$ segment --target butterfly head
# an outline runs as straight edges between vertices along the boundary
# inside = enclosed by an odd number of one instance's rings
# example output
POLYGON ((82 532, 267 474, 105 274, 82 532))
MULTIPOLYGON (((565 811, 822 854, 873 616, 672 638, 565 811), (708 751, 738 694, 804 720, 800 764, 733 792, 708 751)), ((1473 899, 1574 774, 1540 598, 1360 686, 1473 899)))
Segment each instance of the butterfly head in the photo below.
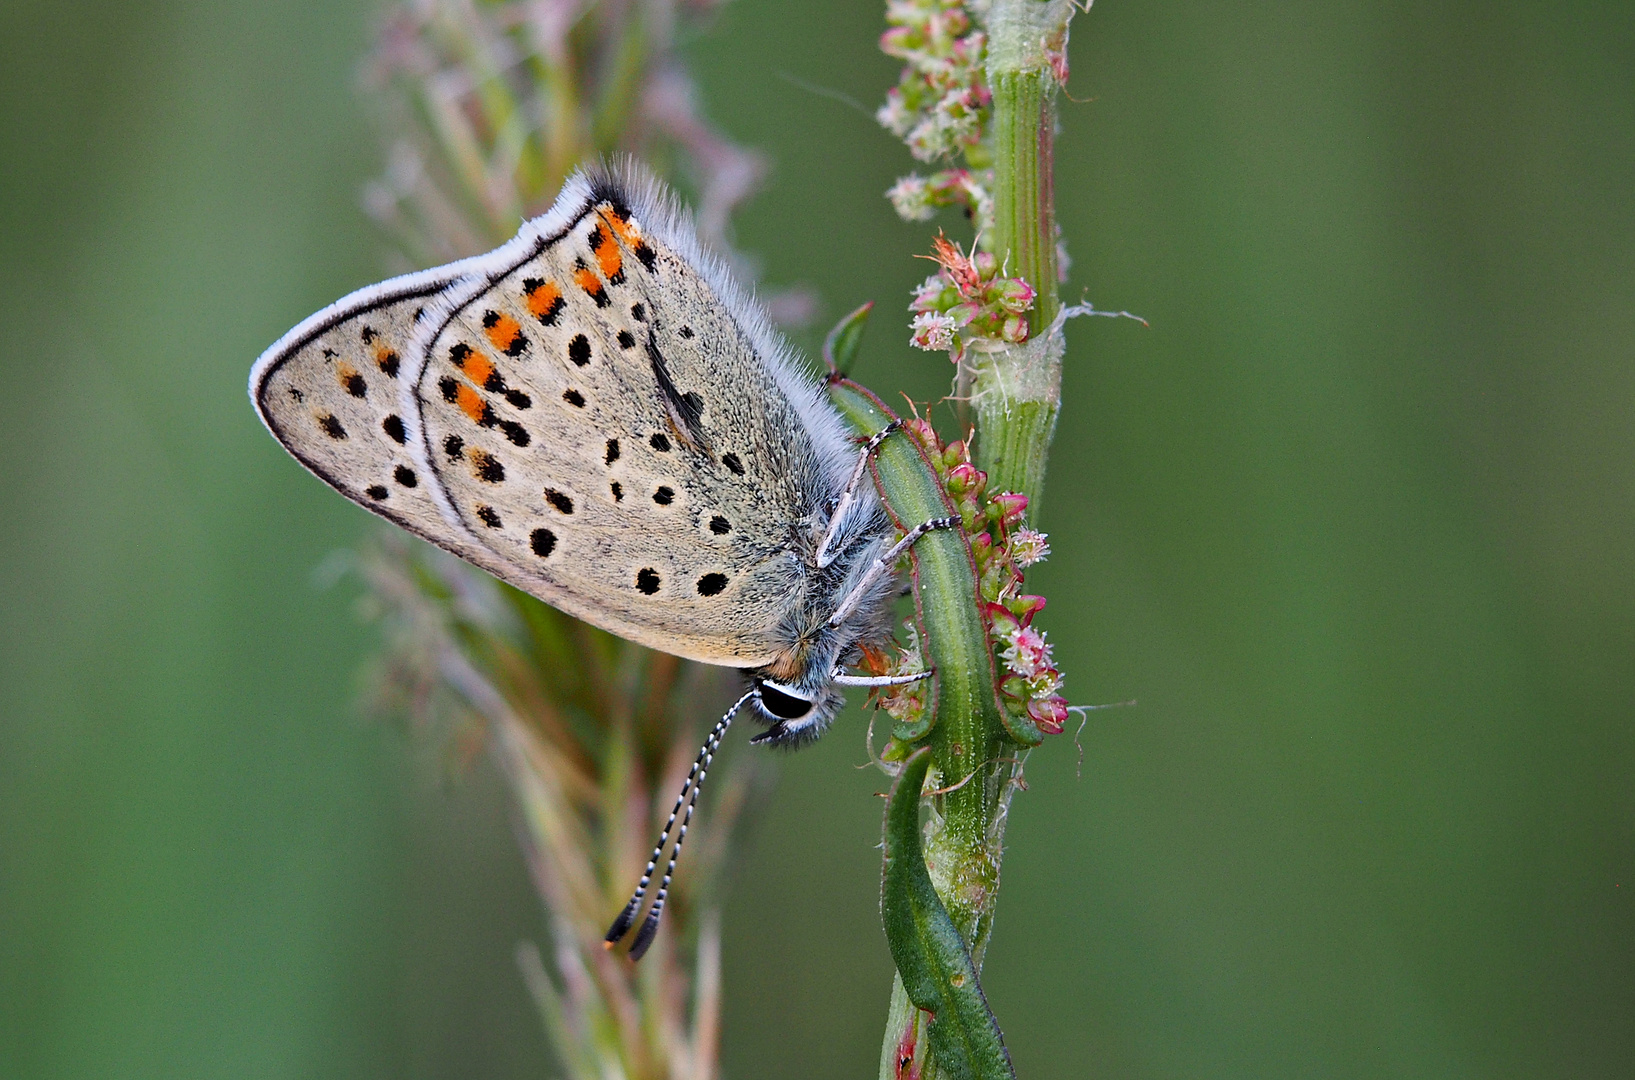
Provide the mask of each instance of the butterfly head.
POLYGON ((814 686, 791 685, 766 678, 756 677, 751 701, 759 718, 769 725, 768 729, 755 737, 751 742, 793 748, 814 740, 823 732, 844 704, 844 699, 831 679, 814 686))

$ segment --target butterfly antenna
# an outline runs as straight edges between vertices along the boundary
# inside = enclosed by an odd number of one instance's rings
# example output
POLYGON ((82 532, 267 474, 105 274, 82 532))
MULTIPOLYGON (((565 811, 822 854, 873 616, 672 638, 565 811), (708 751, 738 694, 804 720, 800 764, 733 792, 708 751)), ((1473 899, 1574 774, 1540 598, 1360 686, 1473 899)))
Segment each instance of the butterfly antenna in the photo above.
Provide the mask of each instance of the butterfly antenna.
POLYGON ((676 839, 652 906, 634 940, 629 954, 632 960, 639 960, 647 950, 655 936, 681 847, 708 768, 737 712, 755 694, 753 688, 735 702, 711 730, 692 766, 633 895, 604 938, 606 947, 610 949, 628 933, 636 918, 659 861, 672 833, 676 830, 676 839))

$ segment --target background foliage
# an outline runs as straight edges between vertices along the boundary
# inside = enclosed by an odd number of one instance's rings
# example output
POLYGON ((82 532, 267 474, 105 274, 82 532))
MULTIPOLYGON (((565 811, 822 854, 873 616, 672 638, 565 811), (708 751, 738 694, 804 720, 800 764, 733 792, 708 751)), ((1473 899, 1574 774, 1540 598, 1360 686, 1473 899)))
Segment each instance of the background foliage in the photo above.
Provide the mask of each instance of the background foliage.
MULTIPOLYGON (((1033 577, 1075 701, 1141 700, 1091 720, 1080 780, 1065 740, 1036 753, 1012 817, 1006 884, 985 983, 1022 1077, 1620 1077, 1635 1072, 1635 559, 1635 14, 1626 3, 1104 3, 1075 24, 1072 93, 1059 143, 1058 202, 1076 264, 1069 292, 1153 321, 1075 325, 1044 519, 1056 554, 1033 577)), ((248 363, 287 326, 381 269, 384 243, 357 208, 359 187, 381 164, 356 86, 370 3, 20 2, 0 8, 0 920, 0 1073, 9 1076, 543 1076, 551 1071, 510 952, 542 929, 488 765, 448 770, 408 733, 360 718, 352 703, 369 636, 352 619, 355 587, 315 585, 327 560, 372 524, 293 466, 256 423, 242 391, 248 363)), ((875 50, 879 5, 739 0, 691 51, 712 117, 777 162, 771 187, 739 215, 739 245, 763 258, 767 283, 814 285, 832 317, 873 296, 889 311, 924 274, 921 228, 898 223, 880 194, 909 162, 867 116, 796 87, 785 73, 875 105, 896 67, 875 50)), ((725 1067, 730 1075, 856 1076, 872 1070, 891 971, 876 913, 880 805, 854 712, 820 746, 791 758, 727 910, 725 1067)), ((877 317, 857 376, 880 391, 939 396, 950 374, 877 317)))

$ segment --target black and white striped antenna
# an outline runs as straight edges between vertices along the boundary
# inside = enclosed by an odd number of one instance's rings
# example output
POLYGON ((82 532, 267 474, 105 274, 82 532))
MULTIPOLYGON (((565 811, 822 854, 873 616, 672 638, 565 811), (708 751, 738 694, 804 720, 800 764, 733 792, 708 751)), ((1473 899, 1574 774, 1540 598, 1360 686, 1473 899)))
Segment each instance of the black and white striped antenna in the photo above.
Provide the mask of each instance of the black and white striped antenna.
POLYGON ((604 940, 607 948, 611 949, 626 936, 635 921, 659 860, 670 838, 672 830, 676 830, 676 839, 653 903, 632 944, 629 954, 632 960, 640 960, 655 937, 681 847, 708 768, 724 736, 739 710, 757 691, 753 687, 736 701, 710 732, 691 768, 632 898, 612 925, 604 940))

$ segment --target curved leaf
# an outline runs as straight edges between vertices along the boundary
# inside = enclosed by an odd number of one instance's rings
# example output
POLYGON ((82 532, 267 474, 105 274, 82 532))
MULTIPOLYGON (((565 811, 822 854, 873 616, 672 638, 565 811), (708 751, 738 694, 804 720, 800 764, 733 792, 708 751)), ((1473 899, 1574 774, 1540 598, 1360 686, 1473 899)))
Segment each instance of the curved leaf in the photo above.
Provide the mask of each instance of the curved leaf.
POLYGON ((908 997, 915 1006, 932 1014, 928 1032, 930 1054, 941 1075, 952 1080, 1016 1080, 999 1026, 988 1007, 966 945, 934 889, 922 854, 919 815, 920 795, 931 759, 930 749, 922 748, 905 760, 889 797, 885 816, 882 915, 890 948, 908 997))
MULTIPOLYGON (((893 735, 906 742, 918 741, 936 726, 967 747, 985 746, 990 732, 1000 730, 1003 711, 996 696, 992 654, 978 605, 980 599, 969 545, 961 529, 935 531, 922 537, 910 550, 916 608, 928 663, 935 673, 932 699, 922 722, 900 726, 893 735)), ((917 440, 904 431, 885 440, 877 450, 874 465, 888 512, 904 531, 924 521, 956 512, 917 440)), ((845 418, 864 435, 873 435, 897 418, 867 390, 851 381, 830 378, 829 396, 845 418)))

